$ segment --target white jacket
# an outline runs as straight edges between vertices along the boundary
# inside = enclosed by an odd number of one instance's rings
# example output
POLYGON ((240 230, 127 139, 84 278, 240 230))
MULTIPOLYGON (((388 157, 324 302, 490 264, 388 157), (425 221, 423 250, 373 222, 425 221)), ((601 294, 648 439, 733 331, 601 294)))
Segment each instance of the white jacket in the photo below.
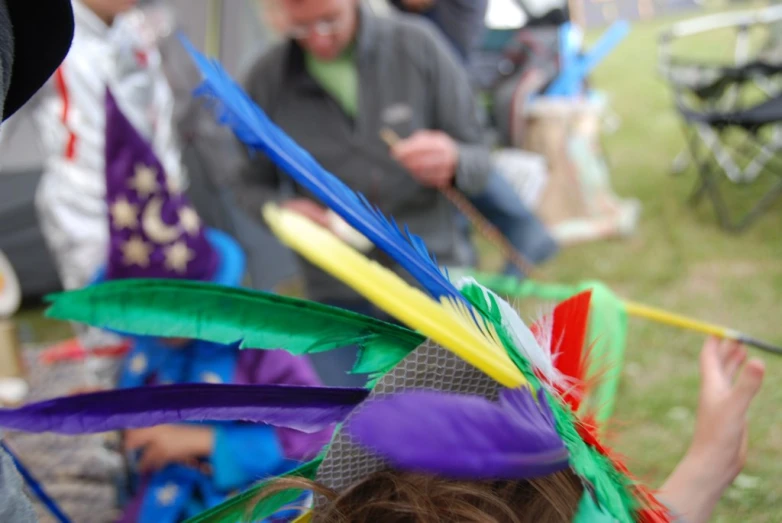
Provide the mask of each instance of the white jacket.
POLYGON ((174 97, 162 69, 160 56, 153 37, 145 26, 143 14, 137 10, 121 15, 110 28, 78 0, 73 1, 76 25, 72 48, 62 65, 34 100, 33 116, 40 133, 45 159, 44 173, 39 192, 39 204, 45 203, 48 193, 70 193, 86 206, 104 205, 105 185, 105 90, 109 87, 123 112, 141 134, 151 142, 171 181, 184 188, 185 180, 173 120, 174 97))

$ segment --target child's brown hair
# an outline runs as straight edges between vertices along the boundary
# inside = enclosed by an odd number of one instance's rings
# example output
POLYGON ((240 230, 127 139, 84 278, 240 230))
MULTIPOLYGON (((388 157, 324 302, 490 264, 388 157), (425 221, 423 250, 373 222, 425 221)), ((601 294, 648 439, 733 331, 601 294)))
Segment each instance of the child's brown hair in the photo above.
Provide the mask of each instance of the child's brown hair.
POLYGON ((583 490, 581 483, 570 470, 527 481, 454 481, 427 475, 388 470, 371 475, 342 492, 337 492, 311 481, 298 478, 286 478, 277 481, 262 493, 264 497, 287 489, 306 489, 326 498, 328 502, 315 512, 312 523, 570 523, 575 515, 583 490))

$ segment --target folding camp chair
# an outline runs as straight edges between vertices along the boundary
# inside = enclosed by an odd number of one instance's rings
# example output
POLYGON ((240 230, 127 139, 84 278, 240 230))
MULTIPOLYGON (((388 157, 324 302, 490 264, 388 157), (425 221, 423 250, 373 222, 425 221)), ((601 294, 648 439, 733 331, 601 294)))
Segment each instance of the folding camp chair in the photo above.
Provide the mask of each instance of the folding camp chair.
POLYGON ((782 195, 782 65, 782 58, 774 51, 778 44, 768 26, 782 21, 782 5, 761 11, 705 17, 679 24, 661 34, 661 72, 672 87, 676 107, 681 117, 690 157, 680 154, 675 162, 678 171, 683 171, 687 163, 693 163, 699 172, 699 181, 691 198, 694 205, 705 196, 712 201, 720 224, 724 229, 736 232, 744 230, 782 195), (685 59, 671 56, 671 47, 676 39, 719 30, 735 32, 735 64, 727 65, 685 59), (725 181, 733 185, 748 185, 762 178, 777 179, 760 199, 740 217, 733 216, 723 196, 725 181), (771 36, 766 45, 753 54, 751 49, 758 33, 762 37, 771 36))

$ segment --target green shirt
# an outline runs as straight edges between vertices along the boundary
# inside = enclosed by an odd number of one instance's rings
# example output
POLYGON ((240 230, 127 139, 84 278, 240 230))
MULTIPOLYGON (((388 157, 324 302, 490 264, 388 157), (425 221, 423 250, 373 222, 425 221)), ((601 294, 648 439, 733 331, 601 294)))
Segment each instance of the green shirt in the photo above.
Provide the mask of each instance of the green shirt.
POLYGON ((350 45, 338 58, 328 61, 320 60, 310 53, 305 53, 306 66, 309 73, 331 97, 335 99, 342 108, 350 117, 355 118, 358 108, 358 72, 355 59, 354 45, 350 45))

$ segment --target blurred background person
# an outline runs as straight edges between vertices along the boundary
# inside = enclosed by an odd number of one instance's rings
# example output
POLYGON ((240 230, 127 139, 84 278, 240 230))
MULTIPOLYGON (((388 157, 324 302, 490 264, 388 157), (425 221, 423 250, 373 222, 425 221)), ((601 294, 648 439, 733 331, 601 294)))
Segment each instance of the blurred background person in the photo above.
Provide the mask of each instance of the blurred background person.
POLYGON ((453 48, 464 62, 468 62, 472 52, 478 44, 485 31, 485 18, 488 6, 488 0, 389 0, 390 4, 401 11, 414 14, 419 14, 431 20, 447 39, 453 48))
MULTIPOLYGON (((143 18, 134 13, 135 0, 74 0, 73 5, 76 23, 76 30, 72 49, 65 61, 35 100, 34 117, 39 129, 45 157, 45 170, 38 189, 36 203, 43 232, 54 257, 63 287, 69 289, 82 287, 93 279, 97 270, 106 260, 108 244, 107 211, 105 200, 105 117, 102 109, 106 86, 110 86, 121 106, 133 123, 152 144, 164 163, 171 183, 180 187, 185 183, 180 153, 172 122, 174 99, 162 69, 157 49, 147 46, 141 37, 143 18)), ((133 182, 142 185, 150 181, 140 178, 133 182)))
MULTIPOLYGON (((412 232, 422 237, 442 265, 458 264, 457 249, 460 236, 452 206, 437 188, 454 185, 469 195, 478 195, 484 191, 492 164, 469 81, 461 64, 432 26, 413 16, 378 17, 356 0, 280 0, 287 37, 252 64, 244 78, 244 86, 258 105, 328 170, 365 195, 386 214, 408 224, 412 232), (388 128, 403 138, 390 149, 379 133, 388 128)), ((250 214, 260 219, 260 209, 266 202, 283 200, 283 205, 327 227, 331 219, 325 208, 300 188, 289 186, 286 178, 261 154, 246 157, 246 162, 233 178, 234 195, 250 214)), ((311 299, 376 316, 383 316, 356 293, 309 264, 303 263, 306 294, 311 299)), ((333 354, 312 358, 326 383, 347 384, 352 378, 346 375, 355 358, 355 349, 346 349, 341 358, 333 354)), ((370 255, 385 266, 395 265, 375 251, 370 255)))
MULTIPOLYGON (((35 201, 40 227, 54 261, 62 285, 66 290, 79 288, 91 283, 108 256, 108 210, 105 200, 106 183, 105 162, 106 125, 104 108, 106 88, 110 88, 133 124, 151 144, 165 167, 172 187, 184 187, 185 180, 173 117, 173 96, 162 69, 159 51, 145 39, 144 17, 135 9, 136 0, 73 0, 72 5, 75 22, 73 45, 64 61, 26 108, 35 124, 42 148, 43 173, 37 189, 35 201)), ((118 490, 125 480, 124 460, 115 434, 100 434, 76 438, 58 437, 52 435, 29 437, 24 445, 28 451, 59 465, 42 473, 42 479, 65 512, 76 521, 110 521, 116 518, 119 505, 118 490)), ((66 371, 55 374, 33 394, 61 395, 98 387, 113 386, 118 362, 88 355, 84 365, 71 366, 66 371)), ((98 330, 79 328, 81 345, 89 350, 119 342, 118 338, 98 330)), ((148 192, 154 181, 144 169, 130 183, 137 191, 148 192)))

